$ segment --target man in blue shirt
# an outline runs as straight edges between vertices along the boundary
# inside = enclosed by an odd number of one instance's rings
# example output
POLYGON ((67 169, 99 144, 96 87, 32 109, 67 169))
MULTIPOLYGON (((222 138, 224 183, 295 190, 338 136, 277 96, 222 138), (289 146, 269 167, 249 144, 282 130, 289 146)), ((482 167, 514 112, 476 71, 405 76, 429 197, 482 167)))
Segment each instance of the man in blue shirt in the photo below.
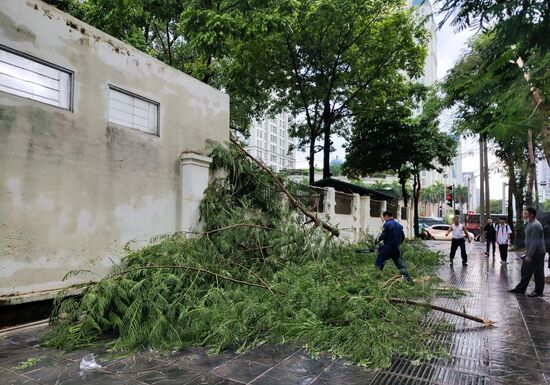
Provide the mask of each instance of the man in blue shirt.
POLYGON ((376 269, 383 270, 384 265, 387 260, 391 259, 402 275, 408 283, 413 283, 412 279, 407 270, 401 256, 400 245, 405 238, 402 225, 397 222, 393 217, 393 214, 389 211, 384 211, 383 216, 384 220, 383 231, 378 240, 383 242, 383 244, 379 249, 378 255, 375 263, 376 269))

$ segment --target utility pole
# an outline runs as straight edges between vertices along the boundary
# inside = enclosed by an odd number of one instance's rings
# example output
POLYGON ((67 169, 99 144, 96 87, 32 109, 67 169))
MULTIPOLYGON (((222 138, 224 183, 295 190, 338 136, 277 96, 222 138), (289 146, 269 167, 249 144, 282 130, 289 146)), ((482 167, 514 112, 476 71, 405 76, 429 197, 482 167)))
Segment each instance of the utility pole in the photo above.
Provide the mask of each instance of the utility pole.
POLYGON ((485 240, 485 235, 482 229, 486 221, 485 218, 485 186, 484 179, 485 171, 484 162, 485 162, 483 141, 481 133, 479 138, 480 154, 480 206, 479 210, 480 216, 480 240, 483 241, 485 240))
POLYGON ((490 195, 489 182, 489 173, 488 152, 487 139, 484 139, 484 156, 485 162, 484 160, 485 174, 485 202, 486 218, 488 219, 491 215, 490 195))

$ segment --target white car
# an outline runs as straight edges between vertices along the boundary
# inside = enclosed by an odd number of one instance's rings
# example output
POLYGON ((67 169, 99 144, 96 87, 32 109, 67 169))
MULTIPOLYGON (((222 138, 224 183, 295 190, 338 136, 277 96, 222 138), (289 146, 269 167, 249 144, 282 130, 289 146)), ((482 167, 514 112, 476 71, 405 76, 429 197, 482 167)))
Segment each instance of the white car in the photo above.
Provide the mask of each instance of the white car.
MULTIPOLYGON (((452 231, 447 235, 448 230, 449 232, 450 225, 444 224, 436 224, 438 225, 433 225, 427 228, 427 231, 431 240, 447 240, 449 241, 452 240, 452 231)), ((470 232, 467 232, 470 240, 474 240, 475 238, 474 234, 470 232)))

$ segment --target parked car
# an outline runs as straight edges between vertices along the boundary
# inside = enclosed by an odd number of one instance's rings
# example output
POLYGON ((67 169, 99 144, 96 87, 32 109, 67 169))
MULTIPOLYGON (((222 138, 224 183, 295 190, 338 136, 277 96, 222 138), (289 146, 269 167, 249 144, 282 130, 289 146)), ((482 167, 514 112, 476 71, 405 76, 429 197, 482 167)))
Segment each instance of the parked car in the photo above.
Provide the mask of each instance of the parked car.
MULTIPOLYGON (((428 235, 429 233, 429 239, 436 240, 452 240, 452 232, 446 235, 449 230, 450 225, 444 224, 431 225, 427 230, 428 235)), ((469 240, 474 240, 475 237, 473 233, 467 231, 469 240)))

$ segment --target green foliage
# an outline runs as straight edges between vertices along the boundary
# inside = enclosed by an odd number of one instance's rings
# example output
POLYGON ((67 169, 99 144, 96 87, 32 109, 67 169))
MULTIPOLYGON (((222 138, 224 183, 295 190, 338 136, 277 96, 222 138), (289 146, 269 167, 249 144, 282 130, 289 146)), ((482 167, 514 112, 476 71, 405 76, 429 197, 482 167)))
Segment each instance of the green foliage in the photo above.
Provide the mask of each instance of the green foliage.
POLYGON ((38 356, 34 357, 30 357, 26 360, 22 362, 21 362, 15 367, 14 368, 15 370, 22 371, 28 369, 32 367, 41 361, 46 357, 43 356, 38 356))
POLYGON ((491 199, 490 202, 490 209, 491 214, 504 214, 506 213, 502 213, 502 201, 500 198, 499 200, 491 199))
MULTIPOLYGON (((213 145, 214 168, 224 168, 226 177, 208 187, 200 210, 206 232, 191 234, 175 234, 166 236, 159 242, 128 254, 110 276, 86 288, 81 298, 64 298, 64 292, 56 300, 51 320, 54 329, 43 341, 46 345, 64 349, 73 349, 90 344, 105 334, 114 336, 113 350, 129 351, 145 347, 161 350, 181 349, 192 346, 208 346, 214 353, 228 348, 243 351, 264 343, 299 343, 313 354, 326 350, 335 356, 367 366, 389 366, 394 355, 403 354, 422 359, 444 354, 441 348, 431 343, 439 327, 422 323, 426 308, 391 304, 388 297, 430 299, 440 281, 433 275, 441 256, 416 243, 404 244, 403 257, 417 282, 414 286, 392 279, 396 272, 390 265, 381 273, 374 266, 375 255, 354 252, 357 247, 368 247, 373 245, 353 245, 331 238, 323 230, 304 223, 304 218, 289 209, 269 178, 233 148, 213 145)), ((297 194, 300 186, 286 184, 297 194)))

